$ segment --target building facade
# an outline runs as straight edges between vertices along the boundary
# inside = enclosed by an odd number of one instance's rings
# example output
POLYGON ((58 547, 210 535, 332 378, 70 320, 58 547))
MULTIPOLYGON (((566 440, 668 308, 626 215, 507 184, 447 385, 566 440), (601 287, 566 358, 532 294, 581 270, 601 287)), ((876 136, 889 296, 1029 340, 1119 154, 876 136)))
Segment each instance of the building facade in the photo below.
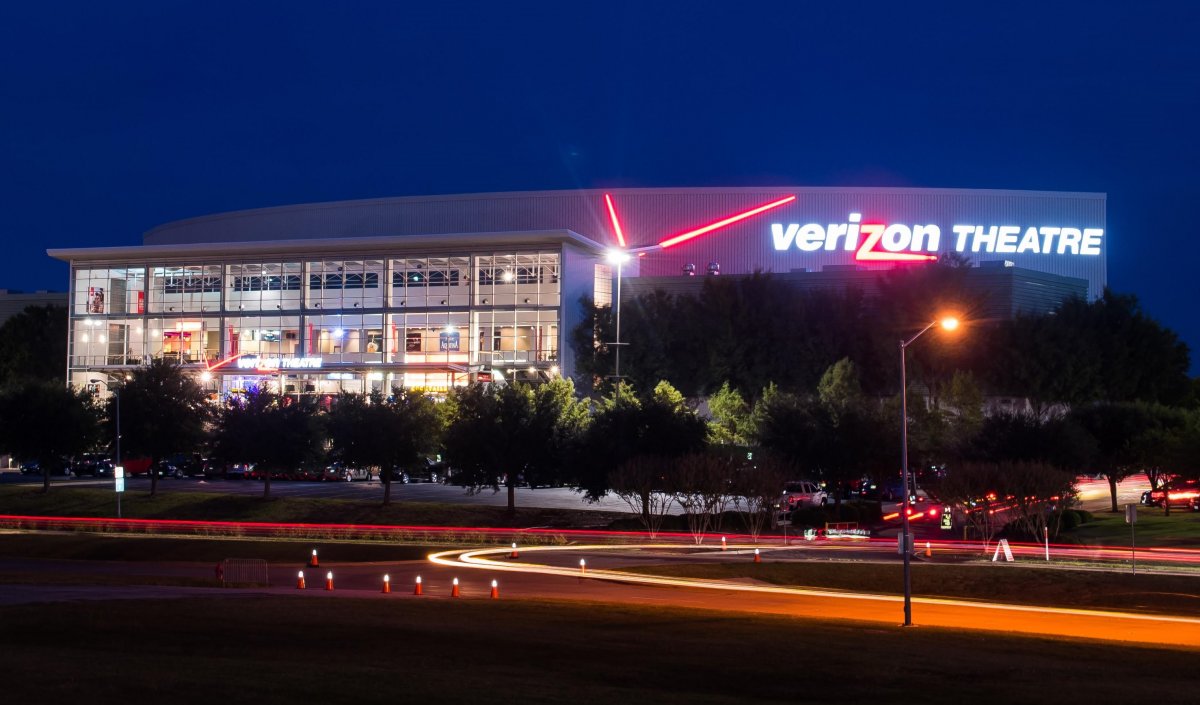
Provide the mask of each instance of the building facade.
MULTIPOLYGON (((697 273, 745 274, 758 270, 796 277, 848 270, 869 272, 925 262, 953 252, 984 269, 995 263, 1094 298, 1105 286, 1105 196, 1096 194, 930 189, 784 188, 620 189, 414 197, 300 205, 225 213, 164 224, 145 233, 142 246, 49 250, 50 255, 70 263, 68 379, 77 386, 160 356, 175 359, 201 376, 213 392, 234 393, 258 384, 294 393, 329 394, 410 386, 436 390, 498 375, 524 380, 573 373, 569 333, 583 315, 578 302, 586 295, 602 304, 612 301, 613 273, 604 253, 614 247, 634 256, 620 270, 623 277, 663 282, 697 273)), ((980 275, 1017 291, 1012 272, 980 275)))

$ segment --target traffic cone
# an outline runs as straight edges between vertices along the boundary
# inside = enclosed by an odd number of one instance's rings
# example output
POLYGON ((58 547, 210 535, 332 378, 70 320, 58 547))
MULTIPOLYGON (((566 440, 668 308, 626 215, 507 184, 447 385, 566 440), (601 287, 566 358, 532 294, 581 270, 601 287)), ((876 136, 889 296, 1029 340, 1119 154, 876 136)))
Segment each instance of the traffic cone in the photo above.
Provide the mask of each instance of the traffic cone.
POLYGON ((925 553, 925 557, 931 557, 932 555, 931 546, 930 542, 926 541, 925 553))
POLYGON ((754 552, 754 563, 761 563, 761 559, 760 550, 756 548, 754 552))
POLYGON ((383 578, 382 593, 385 594, 391 594, 390 575, 385 574, 383 578))
POLYGON ((512 550, 510 555, 510 559, 518 559, 519 555, 518 552, 517 545, 514 541, 512 544, 512 550))
POLYGON ((325 591, 334 591, 334 585, 332 572, 331 571, 327 573, 326 580, 326 584, 325 591))
POLYGON ((417 576, 415 580, 415 586, 413 594, 419 596, 423 594, 422 580, 420 576, 417 576))
POLYGON ((451 597, 455 598, 460 597, 460 591, 459 580, 454 577, 452 585, 451 597))
POLYGON ((309 563, 309 567, 319 567, 319 563, 317 549, 313 549, 312 552, 309 563))
POLYGON ((581 573, 586 573, 586 563, 585 559, 580 559, 580 569, 581 573))
POLYGON ((300 570, 298 574, 297 584, 296 588, 302 590, 306 588, 304 572, 300 570))
POLYGON ((721 550, 723 551, 727 550, 727 546, 726 537, 722 536, 721 539, 721 550))
POLYGON ((490 597, 492 599, 498 599, 499 595, 498 594, 498 582, 494 579, 491 584, 491 588, 490 597))

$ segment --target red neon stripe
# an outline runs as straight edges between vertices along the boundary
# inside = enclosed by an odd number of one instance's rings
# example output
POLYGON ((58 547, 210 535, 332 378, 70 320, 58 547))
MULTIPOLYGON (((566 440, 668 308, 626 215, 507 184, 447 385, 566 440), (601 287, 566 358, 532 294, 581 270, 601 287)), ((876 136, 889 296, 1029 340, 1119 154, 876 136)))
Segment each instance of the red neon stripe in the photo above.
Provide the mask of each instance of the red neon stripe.
POLYGON ((207 367, 208 371, 211 371, 217 369, 226 365, 242 356, 244 354, 238 353, 219 361, 212 365, 207 367))
POLYGON ((611 196, 607 192, 604 196, 610 218, 619 246, 623 248, 626 247, 626 242, 611 196))
POLYGON ((704 234, 793 201, 798 197, 792 195, 726 218, 690 231, 669 238, 659 243, 660 247, 665 249, 704 234))

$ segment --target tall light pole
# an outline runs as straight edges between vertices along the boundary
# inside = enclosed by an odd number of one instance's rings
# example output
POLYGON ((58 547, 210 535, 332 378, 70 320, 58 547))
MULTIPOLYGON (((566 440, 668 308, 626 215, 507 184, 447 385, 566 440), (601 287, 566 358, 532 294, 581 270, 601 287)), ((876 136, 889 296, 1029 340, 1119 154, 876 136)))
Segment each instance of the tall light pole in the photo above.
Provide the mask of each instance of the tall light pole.
POLYGON ((621 295, 621 285, 623 264, 629 261, 631 256, 627 251, 619 249, 610 249, 607 254, 606 259, 610 264, 615 264, 617 268, 617 280, 615 304, 615 333, 616 340, 613 344, 615 348, 615 372, 614 376, 619 386, 621 380, 620 365, 620 352, 621 348, 620 327, 621 295))
POLYGON ((914 342, 933 327, 940 325, 945 331, 955 331, 959 325, 959 320, 951 315, 941 319, 932 321, 909 339, 900 341, 902 418, 902 484, 904 501, 901 509, 902 521, 901 552, 903 556, 904 598, 904 626, 912 626, 911 611, 911 538, 909 514, 910 510, 910 492, 908 464, 907 439, 908 418, 907 409, 906 349, 914 342))
MULTIPOLYGON (((113 394, 115 405, 115 463, 114 468, 122 466, 121 439, 120 393, 124 383, 132 379, 131 375, 126 374, 123 378, 114 379, 112 375, 105 373, 108 379, 101 379, 97 378, 90 380, 94 383, 102 383, 113 394), (120 384, 113 386, 114 380, 120 384)), ((121 493, 117 492, 117 516, 121 519, 121 493)))
POLYGON ((125 375, 121 378, 115 378, 105 372, 107 379, 92 378, 90 382, 103 384, 113 394, 115 403, 115 456, 116 465, 120 465, 122 457, 120 445, 121 441, 120 398, 120 393, 123 383, 132 379, 130 375, 125 375), (114 386, 113 382, 119 383, 114 386))

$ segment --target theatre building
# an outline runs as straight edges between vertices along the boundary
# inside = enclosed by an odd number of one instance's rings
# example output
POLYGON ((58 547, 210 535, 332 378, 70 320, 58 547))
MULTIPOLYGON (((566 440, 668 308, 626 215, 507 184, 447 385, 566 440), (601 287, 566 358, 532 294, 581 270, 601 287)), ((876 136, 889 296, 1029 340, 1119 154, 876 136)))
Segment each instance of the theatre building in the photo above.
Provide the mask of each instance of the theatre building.
POLYGON ((53 249, 47 253, 70 264, 68 379, 79 387, 160 356, 179 361, 214 392, 233 393, 255 386, 309 394, 380 390, 402 385, 436 390, 493 378, 535 380, 573 373, 570 332, 582 318, 581 297, 610 304, 618 271, 630 291, 658 288, 687 290, 708 273, 737 277, 758 270, 775 272, 804 286, 870 286, 876 272, 924 263, 954 251, 979 267, 981 283, 1002 292, 998 313, 1050 309, 1068 295, 1098 296, 1105 283, 1105 196, 1097 194, 941 189, 780 188, 620 189, 409 197, 291 206, 225 213, 168 223, 146 232, 141 246, 53 249), (611 266, 613 250, 624 253, 620 268, 611 266))

